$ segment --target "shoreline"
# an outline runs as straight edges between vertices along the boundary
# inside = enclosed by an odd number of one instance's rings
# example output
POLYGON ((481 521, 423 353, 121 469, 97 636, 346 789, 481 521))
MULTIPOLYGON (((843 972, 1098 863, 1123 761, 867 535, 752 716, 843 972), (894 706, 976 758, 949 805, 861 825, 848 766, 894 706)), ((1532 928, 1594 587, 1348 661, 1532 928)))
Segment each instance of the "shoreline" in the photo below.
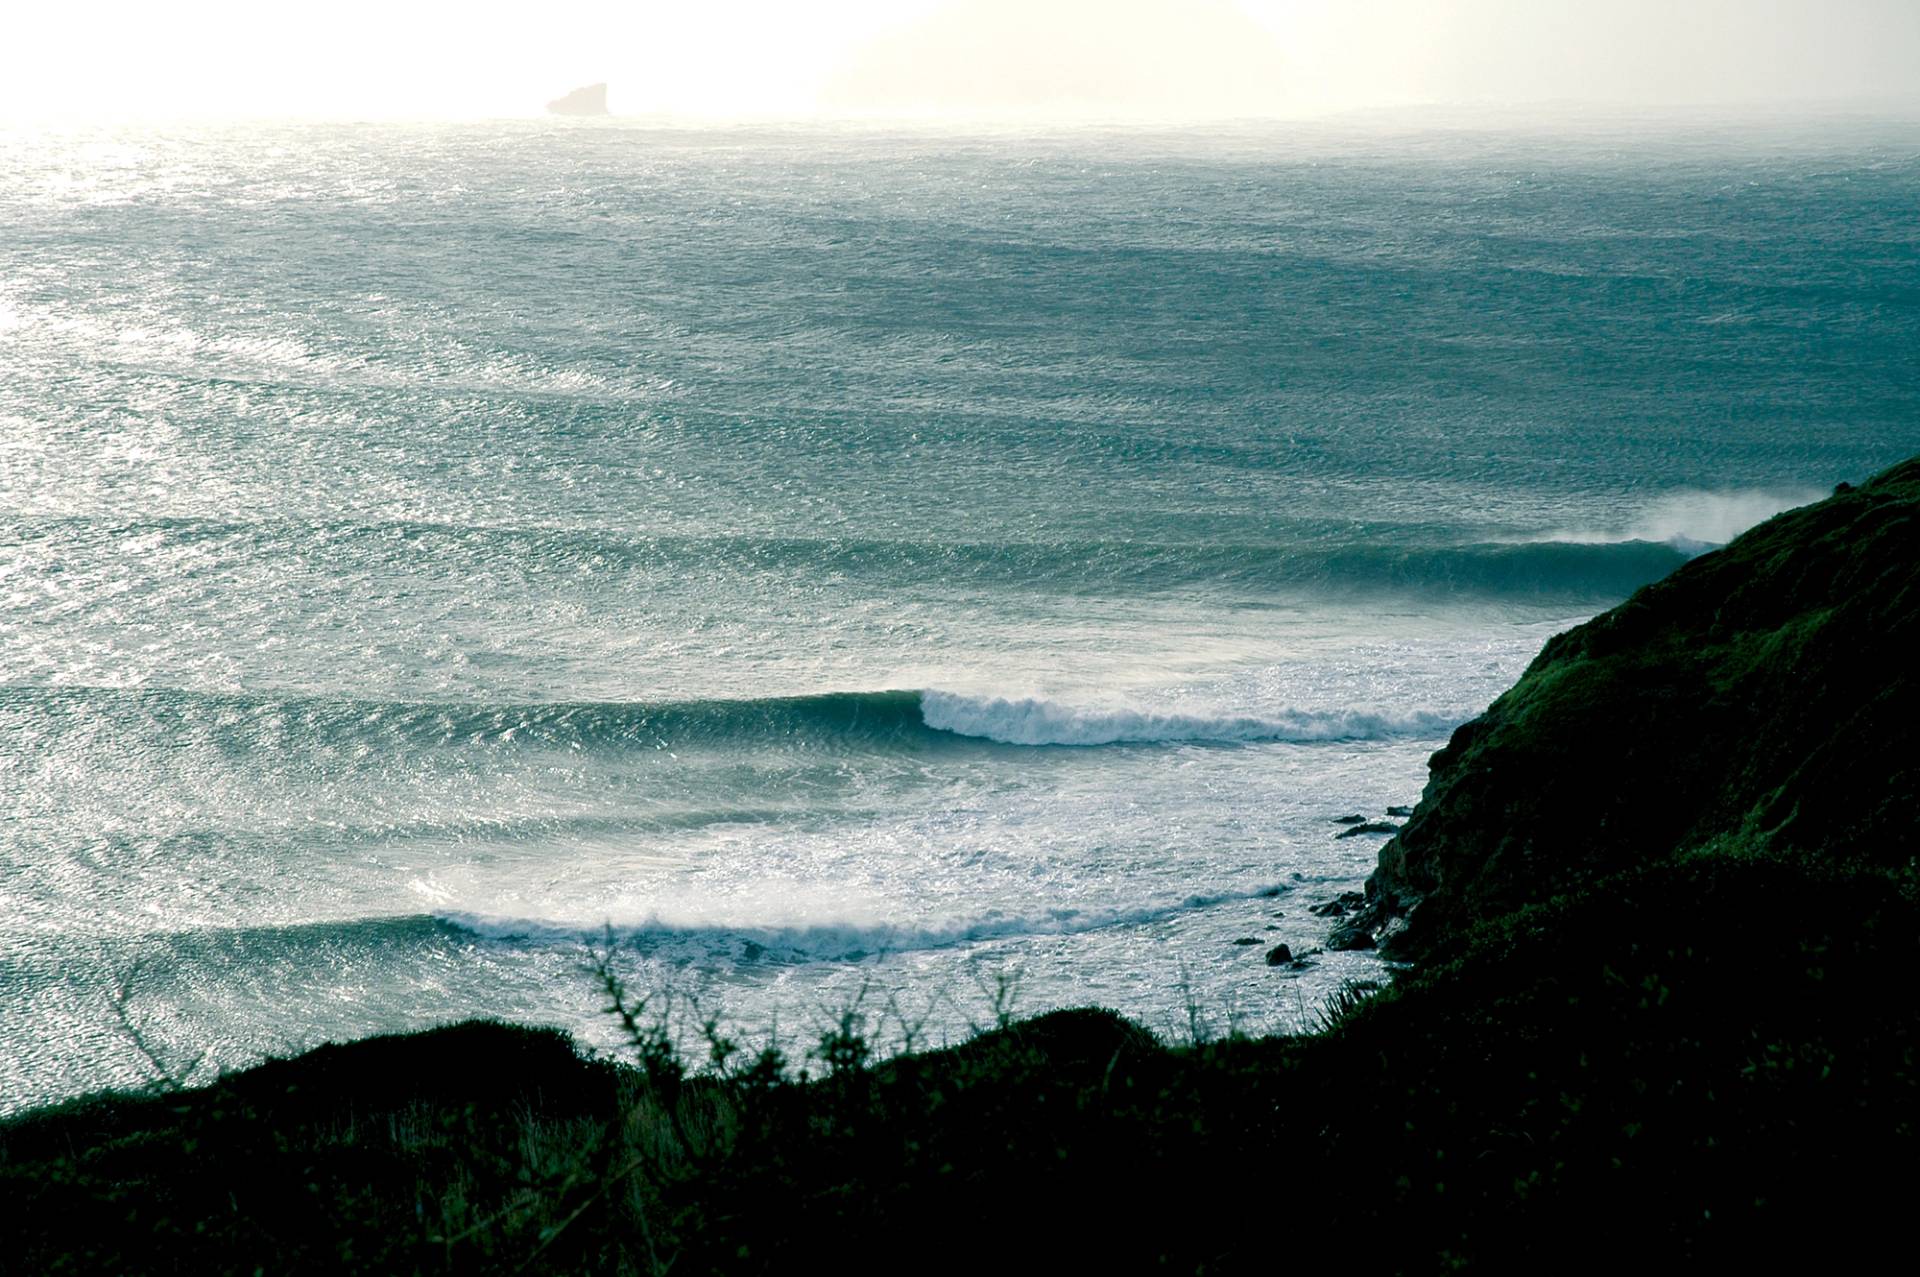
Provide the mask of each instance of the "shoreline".
POLYGON ((320 1049, 183 1092, 97 1097, 0 1121, 0 1216, 26 1268, 241 1270, 270 1255, 281 1268, 379 1272, 780 1271, 858 1253, 916 1256, 930 1270, 1097 1265, 1117 1270, 1236 1271, 1307 1262, 1392 1270, 1588 1271, 1661 1257, 1694 1267, 1779 1269, 1868 1257, 1901 1239, 1909 1162, 1920 1133, 1920 985, 1900 977, 1920 954, 1912 783, 1920 774, 1920 682, 1905 657, 1920 626, 1920 458, 1767 523, 1547 645, 1520 681, 1433 757, 1431 781, 1337 927, 1414 963, 1385 989, 1348 988, 1327 1003, 1314 1034, 1167 1044, 1114 1013, 1082 1008, 1018 1020, 1004 1006, 980 1035, 942 1050, 875 1059, 863 1011, 850 1007, 789 1057, 705 1030, 705 1061, 676 1051, 671 1013, 628 987, 609 950, 596 973, 627 1044, 628 1065, 583 1059, 562 1034, 480 1022, 320 1049), (1038 1203, 1051 1223, 1020 1226, 1038 1203))

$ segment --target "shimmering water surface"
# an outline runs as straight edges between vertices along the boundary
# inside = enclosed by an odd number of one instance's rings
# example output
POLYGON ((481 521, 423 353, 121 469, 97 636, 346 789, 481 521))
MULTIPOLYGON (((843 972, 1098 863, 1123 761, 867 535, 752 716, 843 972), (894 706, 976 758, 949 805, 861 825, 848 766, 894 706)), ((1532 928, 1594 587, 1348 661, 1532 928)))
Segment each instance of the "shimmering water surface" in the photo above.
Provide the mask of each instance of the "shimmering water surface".
POLYGON ((754 1030, 796 1039, 863 988, 948 1038, 986 1017, 995 980, 1018 973, 1021 1010, 1098 1001, 1170 1029, 1195 1006, 1253 1031, 1298 1025, 1341 980, 1377 974, 1366 954, 1268 970, 1269 944, 1311 950, 1326 926, 1306 909, 1365 877, 1378 841, 1334 838, 1333 817, 1415 800, 1429 752, 1516 676, 1545 638, 1764 516, 1920 450, 1920 129, 1887 123, 1574 136, 1360 132, 1327 126, 1216 134, 979 138, 750 130, 679 132, 610 122, 0 133, 0 1108, 141 1078, 107 993, 131 974, 134 1015, 161 1048, 227 1066, 324 1040, 489 1013, 606 1034, 580 966, 582 938, 611 925, 640 983, 669 983, 754 1030))

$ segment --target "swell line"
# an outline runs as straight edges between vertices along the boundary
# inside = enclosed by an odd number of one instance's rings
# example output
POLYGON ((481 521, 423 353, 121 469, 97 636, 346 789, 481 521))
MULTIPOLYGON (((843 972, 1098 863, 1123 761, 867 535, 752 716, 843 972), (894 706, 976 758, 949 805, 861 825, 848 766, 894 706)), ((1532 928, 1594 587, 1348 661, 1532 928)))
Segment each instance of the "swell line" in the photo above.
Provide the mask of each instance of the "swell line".
MULTIPOLYGON (((578 950, 608 942, 653 957, 778 964, 857 961, 876 956, 944 950, 997 940, 1084 934, 1114 928, 1152 925, 1216 907, 1278 897, 1294 889, 1289 884, 1271 883, 1246 889, 1206 893, 1135 907, 1038 909, 1024 914, 989 913, 930 925, 824 920, 817 922, 698 921, 653 917, 612 923, 496 916, 456 910, 231 927, 205 927, 94 938, 70 937, 67 943, 93 947, 124 944, 152 954, 192 961, 231 960, 300 963, 327 955, 453 944, 478 944, 518 950, 578 950)), ((31 965, 35 949, 10 955, 31 965)), ((8 955, 0 949, 0 971, 6 970, 8 955)))
POLYGON ((666 749, 755 744, 931 748, 967 741, 1014 746, 1074 746, 1386 740, 1443 736, 1471 713, 1454 707, 1393 711, 1372 707, 1290 708, 1258 712, 1073 703, 1050 698, 907 689, 833 692, 782 697, 644 702, 473 703, 360 701, 317 697, 267 697, 157 689, 49 688, 14 685, 0 688, 0 726, 96 732, 103 726, 167 737, 174 743, 197 740, 228 751, 354 747, 540 747, 560 749, 666 749))
POLYGON ((1432 545, 1377 541, 1325 542, 959 541, 633 533, 605 530, 398 521, 374 523, 285 520, 244 522, 186 517, 130 520, 76 516, 45 517, 0 518, 0 539, 66 557, 136 541, 152 554, 177 545, 235 560, 348 556, 365 568, 408 568, 444 560, 448 570, 471 571, 475 561, 532 571, 616 570, 645 574, 772 573, 900 586, 928 584, 1086 592, 1223 588, 1258 592, 1375 593, 1561 600, 1616 599, 1664 576, 1714 543, 1677 535, 1656 539, 1599 540, 1584 538, 1432 545))
POLYGON ((668 953, 677 948, 697 948, 706 956, 729 955, 740 961, 802 962, 855 961, 878 955, 932 951, 1003 939, 1082 934, 1119 927, 1150 925, 1223 905, 1277 897, 1293 889, 1288 884, 1269 884, 1246 890, 1190 895, 1175 902, 1131 908, 1100 909, 1056 908, 1023 915, 993 914, 929 926, 829 922, 776 925, 687 923, 660 919, 598 925, 453 912, 433 914, 434 919, 490 942, 537 947, 588 945, 608 941, 646 953, 668 953))

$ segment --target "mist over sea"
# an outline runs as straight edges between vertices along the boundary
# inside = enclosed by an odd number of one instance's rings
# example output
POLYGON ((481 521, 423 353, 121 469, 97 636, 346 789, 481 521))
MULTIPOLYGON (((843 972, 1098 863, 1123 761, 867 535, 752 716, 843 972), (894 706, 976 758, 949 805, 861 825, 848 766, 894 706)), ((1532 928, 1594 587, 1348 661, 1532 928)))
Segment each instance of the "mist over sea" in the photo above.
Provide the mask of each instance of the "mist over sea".
POLYGON ((743 1027, 805 1047, 825 1013, 860 995, 949 1039, 990 1018, 995 983, 1018 976, 1020 1011, 1094 1002, 1184 1032, 1190 1007, 1253 1032, 1301 1025, 1343 980, 1381 975, 1367 953, 1268 969, 1266 948, 1314 949, 1328 925, 1307 907, 1363 882, 1380 845, 1332 822, 1418 799, 1427 756, 1516 677, 1546 639, 1761 519, 1920 450, 1920 127, 1882 123, 1749 127, 1698 121, 1669 131, 1416 132, 1328 125, 1180 134, 969 135, 648 127, 617 121, 0 132, 0 1111, 143 1078, 108 995, 130 977, 133 1013, 161 1047, 223 1067, 335 1039, 484 1015, 564 1025, 606 1043, 582 943, 611 926, 639 985, 671 986, 743 1027))

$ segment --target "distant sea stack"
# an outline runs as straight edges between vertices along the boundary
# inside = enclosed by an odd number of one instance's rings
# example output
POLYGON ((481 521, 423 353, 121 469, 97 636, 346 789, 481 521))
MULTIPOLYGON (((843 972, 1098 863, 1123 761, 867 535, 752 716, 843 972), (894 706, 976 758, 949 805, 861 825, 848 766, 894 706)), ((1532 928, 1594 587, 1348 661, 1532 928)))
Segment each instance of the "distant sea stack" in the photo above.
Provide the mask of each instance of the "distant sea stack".
POLYGON ((603 82, 577 88, 560 97, 547 103, 546 109, 549 113, 568 116, 604 116, 608 115, 607 100, 607 84, 603 82))

